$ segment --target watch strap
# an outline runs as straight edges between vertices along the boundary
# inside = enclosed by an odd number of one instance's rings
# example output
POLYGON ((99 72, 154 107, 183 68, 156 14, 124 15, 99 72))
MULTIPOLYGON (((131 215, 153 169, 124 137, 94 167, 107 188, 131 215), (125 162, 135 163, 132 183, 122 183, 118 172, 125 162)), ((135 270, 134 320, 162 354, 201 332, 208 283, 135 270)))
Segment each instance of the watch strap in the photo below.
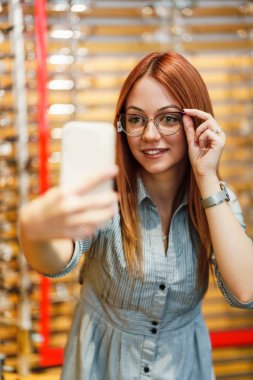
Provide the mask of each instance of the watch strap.
POLYGON ((229 195, 225 186, 223 182, 220 183, 221 190, 215 194, 204 199, 201 199, 201 201, 203 208, 207 208, 218 205, 224 202, 229 202, 230 200, 229 195))

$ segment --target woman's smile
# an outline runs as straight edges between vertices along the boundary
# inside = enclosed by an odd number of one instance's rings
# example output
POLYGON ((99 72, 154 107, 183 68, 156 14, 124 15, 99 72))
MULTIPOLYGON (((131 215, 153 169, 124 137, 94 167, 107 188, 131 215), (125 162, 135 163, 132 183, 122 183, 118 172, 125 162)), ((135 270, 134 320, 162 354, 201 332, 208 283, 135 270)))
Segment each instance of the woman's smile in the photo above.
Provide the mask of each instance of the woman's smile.
POLYGON ((169 150, 166 148, 146 148, 148 149, 143 149, 141 150, 144 154, 147 159, 158 159, 164 155, 169 150))

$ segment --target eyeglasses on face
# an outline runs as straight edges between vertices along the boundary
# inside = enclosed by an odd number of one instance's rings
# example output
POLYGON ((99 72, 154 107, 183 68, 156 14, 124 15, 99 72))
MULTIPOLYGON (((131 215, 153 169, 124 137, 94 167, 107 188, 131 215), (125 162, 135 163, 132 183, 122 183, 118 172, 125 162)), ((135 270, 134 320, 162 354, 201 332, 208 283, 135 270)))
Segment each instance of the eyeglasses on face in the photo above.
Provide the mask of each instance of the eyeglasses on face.
POLYGON ((137 136, 135 137, 142 136, 149 121, 153 121, 155 126, 157 129, 160 135, 172 135, 178 132, 183 124, 183 119, 184 111, 167 111, 169 112, 162 113, 158 115, 154 118, 146 118, 145 116, 134 114, 119 114, 117 124, 117 132, 125 132, 129 136, 137 136))

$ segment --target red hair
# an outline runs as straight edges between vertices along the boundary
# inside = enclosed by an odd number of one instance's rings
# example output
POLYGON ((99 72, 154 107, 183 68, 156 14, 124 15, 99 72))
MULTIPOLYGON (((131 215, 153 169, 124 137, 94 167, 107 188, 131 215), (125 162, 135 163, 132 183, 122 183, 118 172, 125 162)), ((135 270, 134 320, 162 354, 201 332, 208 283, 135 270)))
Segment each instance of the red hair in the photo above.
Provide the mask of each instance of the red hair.
MULTIPOLYGON (((152 53, 143 58, 130 73, 123 84, 119 97, 116 109, 115 122, 115 127, 117 122, 117 115, 125 112, 125 108, 126 100, 132 88, 138 79, 149 76, 155 79, 163 85, 176 100, 181 108, 194 108, 202 110, 213 115, 213 111, 209 95, 205 84, 199 73, 186 58, 175 52, 168 52, 164 53, 152 53)), ((117 162, 120 174, 117 178, 116 184, 120 195, 121 223, 124 252, 128 268, 132 273, 141 268, 142 256, 139 219, 137 203, 137 175, 138 165, 131 153, 124 133, 117 133, 117 162)), ((206 286, 208 282, 209 267, 211 248, 211 240, 205 213, 200 202, 200 195, 193 172, 189 163, 186 173, 187 173, 183 184, 188 186, 188 208, 191 231, 197 231, 199 238, 199 242, 197 250, 198 274, 198 285, 206 286)), ((195 118, 194 122, 195 128, 201 122, 195 118)))

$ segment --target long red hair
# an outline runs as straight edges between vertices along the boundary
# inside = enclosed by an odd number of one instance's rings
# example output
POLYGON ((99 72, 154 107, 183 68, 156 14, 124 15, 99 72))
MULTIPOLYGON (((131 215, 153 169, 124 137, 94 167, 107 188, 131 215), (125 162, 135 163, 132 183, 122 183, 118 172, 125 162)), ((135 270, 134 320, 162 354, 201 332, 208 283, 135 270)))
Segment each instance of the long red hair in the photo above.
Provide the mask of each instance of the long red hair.
MULTIPOLYGON (((122 87, 119 97, 116 109, 115 122, 115 128, 117 123, 117 115, 125 112, 125 108, 126 100, 133 86, 137 80, 145 76, 149 76, 154 78, 164 86, 177 101, 181 108, 194 108, 202 110, 213 115, 213 111, 209 95, 205 84, 199 73, 189 61, 179 54, 175 52, 167 52, 165 53, 152 53, 143 58, 134 68, 127 77, 122 87)), ((128 269, 133 273, 141 269, 142 263, 142 255, 139 218, 137 200, 137 176, 138 166, 129 149, 125 133, 117 133, 117 162, 120 174, 115 182, 120 195, 121 224, 124 252, 128 269)), ((187 168, 183 187, 187 186, 188 190, 188 208, 191 231, 196 230, 199 237, 199 241, 197 249, 198 275, 198 284, 205 287, 208 282, 209 267, 211 248, 211 240, 206 218, 205 213, 200 202, 200 195, 190 163, 187 168)), ((201 122, 195 118, 194 122, 195 128, 201 122)))

